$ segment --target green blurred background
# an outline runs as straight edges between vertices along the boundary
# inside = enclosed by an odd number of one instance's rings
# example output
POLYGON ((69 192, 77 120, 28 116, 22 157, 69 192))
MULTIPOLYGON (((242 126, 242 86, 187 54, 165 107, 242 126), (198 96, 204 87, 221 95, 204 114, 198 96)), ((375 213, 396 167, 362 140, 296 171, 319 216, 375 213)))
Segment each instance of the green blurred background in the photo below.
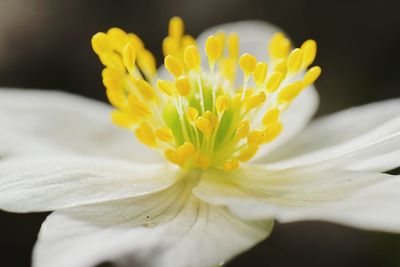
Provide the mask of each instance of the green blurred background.
MULTIPOLYGON (((195 36, 208 27, 225 22, 250 19, 259 19, 274 23, 289 33, 295 44, 300 45, 303 40, 314 37, 318 42, 318 54, 316 63, 323 67, 323 74, 316 84, 321 97, 321 106, 318 116, 351 106, 400 96, 400 26, 400 1, 378 1, 374 0, 354 1, 286 0, 211 0, 133 1, 13 0, 0 0, 0 87, 58 89, 106 101, 100 77, 101 66, 90 47, 90 38, 95 33, 116 26, 138 34, 161 63, 161 42, 167 31, 167 24, 170 17, 178 15, 185 19, 187 32, 195 36)), ((238 257, 226 266, 232 267, 245 266, 301 266, 352 267, 400 266, 400 237, 396 235, 362 231, 332 224, 316 222, 303 222, 276 226, 271 237, 252 250, 238 257)), ((47 214, 35 214, 19 215, 0 212, 0 266, 30 266, 31 250, 41 223, 47 214)))

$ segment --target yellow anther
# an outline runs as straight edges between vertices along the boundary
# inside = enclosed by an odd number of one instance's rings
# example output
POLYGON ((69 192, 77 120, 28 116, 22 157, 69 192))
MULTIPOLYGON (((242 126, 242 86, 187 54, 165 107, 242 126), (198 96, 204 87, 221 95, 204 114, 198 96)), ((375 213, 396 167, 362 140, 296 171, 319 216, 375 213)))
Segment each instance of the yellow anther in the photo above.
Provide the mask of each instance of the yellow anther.
POLYGON ((136 80, 136 86, 139 92, 145 99, 150 100, 154 99, 155 95, 153 87, 147 82, 147 81, 139 79, 141 80, 136 80))
POLYGON ((181 43, 183 48, 188 47, 186 46, 194 45, 196 46, 197 44, 195 39, 190 35, 184 35, 182 38, 181 43))
POLYGON ((279 93, 278 99, 278 103, 283 104, 288 104, 292 102, 299 94, 304 87, 304 84, 301 82, 294 82, 287 85, 283 88, 281 90, 279 93))
POLYGON ((270 41, 268 48, 269 54, 270 56, 273 60, 286 57, 288 54, 290 47, 290 41, 286 38, 285 37, 283 33, 279 33, 274 34, 270 41))
POLYGON ((225 46, 225 44, 226 34, 222 31, 218 31, 214 36, 216 37, 220 44, 221 50, 222 51, 223 51, 225 46))
POLYGON ((159 79, 158 81, 157 79, 157 86, 159 89, 161 91, 169 96, 171 96, 173 95, 175 90, 173 86, 173 84, 168 81, 159 79))
POLYGON ((211 164, 211 159, 206 155, 202 154, 198 154, 196 158, 196 163, 198 167, 204 170, 209 168, 211 164))
POLYGON ((258 85, 259 85, 263 84, 266 78, 268 66, 267 63, 263 62, 258 62, 253 75, 255 83, 258 85))
POLYGON ((261 131, 251 131, 247 136, 247 143, 250 145, 254 146, 258 146, 262 144, 264 139, 264 133, 261 131))
POLYGON ((118 90, 122 90, 122 81, 118 79, 114 76, 108 76, 103 79, 103 83, 104 85, 107 89, 118 90))
POLYGON ((143 41, 135 34, 133 33, 129 33, 127 36, 127 42, 133 45, 136 51, 142 50, 144 47, 143 41))
POLYGON ((305 86, 308 86, 315 82, 318 77, 319 77, 321 73, 321 68, 319 66, 315 66, 313 67, 307 71, 304 77, 303 82, 305 86))
POLYGON ((251 96, 247 99, 246 104, 247 108, 250 109, 257 107, 263 103, 266 99, 266 96, 264 92, 258 92, 260 93, 251 96))
POLYGON ((216 102, 216 107, 217 111, 219 114, 225 112, 228 108, 228 103, 229 105, 228 99, 225 95, 221 95, 217 97, 216 102))
POLYGON ((162 128, 156 129, 155 134, 158 140, 159 139, 161 141, 168 142, 172 142, 174 140, 174 136, 172 130, 170 128, 164 127, 166 128, 162 128))
POLYGON ((129 104, 132 111, 136 116, 143 117, 151 114, 151 111, 149 107, 136 96, 134 95, 130 95, 128 98, 129 104))
POLYGON ((273 140, 282 132, 283 128, 282 123, 278 121, 277 122, 268 126, 267 127, 264 131, 263 139, 263 143, 271 142, 273 140))
POLYGON ((193 124, 197 122, 196 121, 198 117, 199 113, 197 109, 192 107, 189 107, 187 111, 187 117, 189 121, 189 122, 193 124))
POLYGON ((232 82, 234 81, 236 73, 236 63, 234 59, 230 58, 222 58, 219 65, 219 68, 222 73, 222 76, 226 79, 232 82))
POLYGON ((209 119, 202 117, 198 117, 196 121, 196 125, 197 127, 203 134, 207 139, 209 138, 212 132, 213 128, 211 121, 209 119))
MULTIPOLYGON (((231 103, 232 109, 234 110, 238 109, 237 110, 241 109, 242 105, 242 94, 240 93, 236 93, 232 98, 231 103)), ((248 90, 247 90, 246 95, 247 97, 247 94, 248 90)))
POLYGON ((131 116, 119 110, 113 110, 111 113, 111 119, 114 124, 118 126, 128 128, 133 124, 137 122, 138 122, 139 118, 131 116))
POLYGON ((209 120, 210 121, 213 128, 217 125, 218 121, 218 117, 210 111, 206 111, 205 113, 204 111, 203 117, 209 120))
POLYGON ((112 52, 112 47, 108 39, 108 37, 105 33, 101 32, 99 32, 92 37, 91 41, 92 47, 95 53, 99 55, 102 55, 107 54, 112 52))
POLYGON ((239 55, 239 37, 237 33, 233 33, 228 36, 227 44, 228 42, 228 48, 229 56, 234 59, 237 59, 239 55))
POLYGON ((279 87, 284 77, 280 72, 273 72, 269 77, 268 82, 267 80, 266 88, 268 92, 275 92, 279 87))
POLYGON ((301 49, 297 48, 296 47, 289 55, 287 61, 287 67, 289 72, 294 73, 295 73, 300 70, 301 67, 303 62, 303 52, 301 49))
POLYGON ((125 73, 125 67, 120 56, 113 52, 112 53, 104 54, 99 56, 100 59, 102 63, 103 64, 108 67, 115 69, 120 72, 123 73, 125 73))
POLYGON ((239 168, 239 161, 235 159, 231 159, 233 160, 230 160, 224 163, 223 168, 224 171, 229 171, 234 170, 238 168, 239 168))
POLYGON ((101 74, 108 99, 115 109, 110 115, 113 123, 134 132, 140 142, 162 150, 167 160, 184 168, 206 169, 210 167, 227 171, 234 170, 254 156, 261 145, 277 138, 283 129, 280 119, 280 112, 290 105, 303 89, 314 82, 321 73, 320 67, 313 67, 306 72, 316 56, 316 42, 309 39, 290 53, 290 40, 281 33, 274 34, 269 44, 270 63, 258 62, 254 55, 240 54, 238 34, 234 33, 227 35, 221 31, 207 38, 204 47, 210 69, 203 70, 202 65, 204 60, 200 54, 198 45, 191 35, 184 35, 184 25, 181 18, 175 16, 169 21, 168 36, 164 38, 162 45, 165 68, 171 75, 172 81, 157 79, 156 60, 137 35, 128 33, 118 28, 112 28, 106 33, 99 33, 93 36, 92 45, 102 64, 106 66, 101 74), (237 84, 238 69, 243 73, 242 85, 237 84), (303 78, 295 78, 304 70, 303 78))
POLYGON ((173 37, 174 38, 181 38, 183 34, 184 30, 184 25, 183 21, 180 17, 174 16, 176 17, 171 18, 169 22, 169 27, 168 32, 169 36, 173 37))
POLYGON ((256 131, 252 131, 248 134, 247 139, 248 144, 253 146, 257 146, 263 143, 264 135, 265 134, 261 131, 260 131, 254 130, 256 131))
POLYGON ((114 49, 120 52, 122 52, 123 49, 127 43, 128 39, 127 33, 121 29, 116 27, 113 27, 107 31, 107 34, 112 45, 114 49))
POLYGON ((175 55, 179 49, 179 40, 170 36, 168 36, 163 40, 162 44, 162 48, 164 56, 171 55, 175 55))
POLYGON ((196 46, 192 45, 187 47, 186 47, 184 51, 184 61, 188 68, 190 69, 197 70, 199 67, 201 63, 201 59, 200 54, 196 46))
POLYGON ((263 116, 262 121, 265 126, 270 125, 274 123, 279 119, 280 113, 279 109, 278 108, 274 108, 270 110, 266 112, 267 113, 263 116))
POLYGON ((255 155, 258 150, 258 147, 256 146, 249 146, 246 148, 241 150, 239 155, 238 157, 239 161, 243 162, 247 162, 248 161, 255 155))
POLYGON ((190 93, 191 89, 191 87, 189 79, 187 76, 181 76, 176 80, 175 84, 178 94, 182 96, 186 96, 190 93))
POLYGON ((116 90, 108 88, 106 90, 106 95, 110 103, 115 107, 122 107, 124 106, 126 102, 126 98, 124 94, 123 90, 116 90))
POLYGON ((180 159, 181 158, 182 160, 186 160, 193 156, 196 152, 196 150, 194 146, 191 142, 186 142, 180 146, 179 147, 177 150, 177 153, 180 159))
POLYGON ((135 134, 139 141, 143 142, 142 143, 147 145, 151 147, 155 147, 157 145, 156 138, 152 129, 146 122, 142 122, 139 126, 135 131, 135 134))
POLYGON ((250 125, 248 120, 245 120, 240 123, 236 131, 236 137, 239 139, 245 138, 248 134, 249 133, 250 125))
POLYGON ((245 76, 248 76, 254 72, 256 67, 257 61, 255 57, 254 56, 247 53, 246 53, 242 55, 239 60, 239 65, 243 72, 244 72, 245 76))
POLYGON ((278 61, 277 59, 274 67, 274 71, 276 72, 280 72, 283 76, 284 78, 286 75, 288 70, 287 65, 287 60, 285 59, 279 59, 278 61))
POLYGON ((209 36, 207 40, 206 39, 205 51, 210 63, 214 62, 220 56, 221 52, 221 45, 217 38, 214 36, 209 36))
POLYGON ((164 61, 165 67, 172 75, 176 78, 180 76, 184 73, 184 68, 181 62, 175 57, 171 55, 167 55, 169 56, 166 56, 164 61))
POLYGON ((317 50, 317 45, 315 41, 310 39, 310 40, 305 41, 301 46, 301 50, 303 51, 303 67, 306 67, 313 63, 314 60, 316 56, 317 50))
POLYGON ((139 67, 145 74, 149 76, 153 76, 156 72, 156 63, 155 59, 153 55, 150 51, 143 49, 138 51, 137 52, 137 63, 139 67))
POLYGON ((171 149, 167 149, 164 153, 165 158, 172 163, 178 165, 182 165, 184 163, 182 159, 178 156, 177 152, 171 149))
POLYGON ((107 67, 103 69, 102 74, 102 79, 111 78, 122 81, 123 80, 125 79, 125 75, 126 74, 122 73, 116 69, 111 68, 107 67))

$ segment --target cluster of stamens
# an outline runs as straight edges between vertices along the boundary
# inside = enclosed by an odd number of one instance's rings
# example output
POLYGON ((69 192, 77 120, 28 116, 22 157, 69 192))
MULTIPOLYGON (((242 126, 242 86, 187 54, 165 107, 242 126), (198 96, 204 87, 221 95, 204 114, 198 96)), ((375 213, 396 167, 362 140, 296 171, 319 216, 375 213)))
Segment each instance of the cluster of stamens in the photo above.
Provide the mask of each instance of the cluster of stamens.
POLYGON ((179 17, 173 17, 169 25, 169 35, 163 40, 164 66, 173 78, 169 80, 159 79, 156 69, 156 60, 137 35, 125 32, 118 28, 112 28, 105 33, 98 33, 92 37, 92 47, 105 67, 102 74, 107 96, 111 104, 116 108, 112 113, 112 121, 117 125, 132 130, 139 141, 152 148, 160 150, 167 160, 184 168, 193 168, 206 169, 211 167, 227 170, 239 168, 239 163, 249 161, 256 153, 261 145, 271 142, 284 130, 279 116, 300 93, 317 79, 322 69, 316 66, 306 70, 316 56, 316 43, 312 40, 308 40, 292 51, 290 41, 281 33, 276 33, 269 42, 268 47, 270 63, 259 61, 252 55, 245 53, 239 57, 239 38, 237 34, 220 32, 208 37, 204 47, 208 63, 207 67, 202 66, 202 60, 197 42, 190 36, 184 35, 183 22, 179 17), (240 77, 244 80, 237 84, 240 77))

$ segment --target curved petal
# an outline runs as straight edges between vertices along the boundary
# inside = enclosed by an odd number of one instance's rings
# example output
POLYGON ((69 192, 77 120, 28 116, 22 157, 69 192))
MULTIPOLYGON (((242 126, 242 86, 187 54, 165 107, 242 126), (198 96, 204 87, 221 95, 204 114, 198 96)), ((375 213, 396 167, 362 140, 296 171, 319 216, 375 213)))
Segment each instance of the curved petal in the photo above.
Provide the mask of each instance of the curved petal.
POLYGON ((210 172, 206 174, 194 190, 194 194, 202 200, 212 204, 226 206, 238 217, 249 220, 257 220, 271 218, 275 218, 279 221, 286 222, 300 220, 325 220, 349 225, 366 229, 400 232, 400 196, 398 192, 400 184, 400 177, 379 173, 335 170, 319 171, 315 168, 309 169, 295 169, 283 171, 270 171, 263 168, 249 168, 244 170, 231 173, 229 177, 223 176, 218 172, 210 172))
POLYGON ((46 211, 76 206, 85 204, 94 203, 148 194, 164 189, 172 185, 179 178, 179 170, 169 165, 134 164, 117 160, 68 156, 55 158, 17 158, 0 161, 0 209, 16 212, 46 211))
POLYGON ((1 126, 0 137, 1 142, 0 151, 0 157, 15 156, 72 153, 101 156, 109 156, 130 159, 140 162, 156 162, 160 160, 160 155, 138 143, 132 133, 123 129, 119 129, 111 123, 110 116, 111 109, 108 105, 82 97, 60 92, 50 91, 7 89, 0 89, 0 122, 1 126))
POLYGON ((347 225, 363 229, 400 233, 400 197, 399 193, 400 183, 400 177, 396 176, 389 180, 378 183, 356 192, 347 198, 338 200, 319 207, 313 207, 296 210, 292 208, 277 218, 282 222, 289 222, 303 220, 318 220, 329 221, 347 225))
POLYGON ((208 205, 193 197, 190 190, 192 186, 188 178, 164 191, 146 197, 129 199, 88 206, 55 212, 48 217, 42 227, 34 252, 34 266, 82 267, 95 265, 105 261, 114 262, 121 266, 183 267, 190 266, 194 267, 213 266, 230 259, 237 254, 251 247, 268 235, 272 227, 272 222, 248 222, 238 219, 229 213, 225 208, 208 205))
POLYGON ((270 168, 286 168, 321 163, 330 168, 338 167, 356 170, 368 170, 385 171, 400 166, 400 99, 394 99, 392 100, 384 101, 353 108, 333 114, 317 120, 296 137, 279 150, 264 159, 269 162, 276 162, 267 166, 270 168))

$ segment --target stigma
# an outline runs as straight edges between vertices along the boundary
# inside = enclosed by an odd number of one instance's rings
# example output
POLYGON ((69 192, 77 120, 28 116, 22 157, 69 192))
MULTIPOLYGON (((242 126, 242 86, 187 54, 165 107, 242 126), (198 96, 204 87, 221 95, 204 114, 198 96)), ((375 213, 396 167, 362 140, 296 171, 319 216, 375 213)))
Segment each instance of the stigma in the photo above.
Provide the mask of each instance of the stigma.
POLYGON ((275 140, 285 130, 280 117, 299 94, 315 81, 322 71, 319 66, 310 67, 316 55, 316 41, 306 40, 299 48, 292 49, 290 40, 282 33, 275 33, 265 48, 269 62, 258 61, 256 57, 249 53, 239 54, 239 36, 233 32, 218 32, 208 37, 203 48, 199 46, 193 37, 184 33, 184 22, 178 17, 173 17, 169 23, 168 36, 163 39, 164 66, 170 75, 169 79, 161 79, 157 74, 156 60, 151 52, 146 49, 141 39, 135 34, 126 32, 118 28, 111 28, 106 33, 100 32, 92 37, 92 47, 105 67, 102 74, 107 97, 115 109, 111 112, 111 118, 114 124, 132 131, 138 140, 150 148, 160 151, 168 161, 185 169, 203 169, 214 168, 228 171, 236 169, 243 163, 252 159, 260 147, 275 140))

